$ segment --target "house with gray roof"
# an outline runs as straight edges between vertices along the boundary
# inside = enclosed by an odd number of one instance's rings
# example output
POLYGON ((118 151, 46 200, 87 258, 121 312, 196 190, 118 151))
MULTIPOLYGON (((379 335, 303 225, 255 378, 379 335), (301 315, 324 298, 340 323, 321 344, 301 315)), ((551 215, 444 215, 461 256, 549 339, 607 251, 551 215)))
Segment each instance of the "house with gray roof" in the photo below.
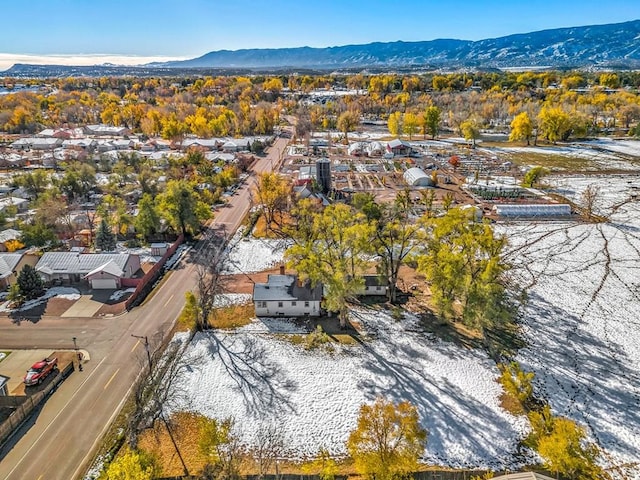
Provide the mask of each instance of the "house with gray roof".
POLYGON ((118 253, 102 253, 98 254, 92 253, 68 252, 46 252, 37 263, 36 269, 45 282, 51 283, 77 284, 84 280, 94 289, 116 289, 121 287, 123 279, 133 278, 140 271, 140 258, 138 254, 118 253))
POLYGON ((282 267, 280 275, 270 274, 266 283, 254 283, 253 298, 256 316, 265 317, 284 316, 288 317, 311 316, 321 316, 321 305, 323 286, 319 283, 314 286, 309 282, 300 282, 296 274, 285 274, 282 267))
POLYGON ((101 124, 95 125, 87 125, 85 128, 85 133, 96 136, 124 136, 130 134, 130 130, 128 128, 120 126, 113 126, 101 124))
POLYGON ((0 255, 0 289, 5 289, 17 281, 17 277, 24 266, 28 264, 34 266, 37 264, 39 257, 36 255, 23 252, 11 252, 13 253, 2 252, 0 255))

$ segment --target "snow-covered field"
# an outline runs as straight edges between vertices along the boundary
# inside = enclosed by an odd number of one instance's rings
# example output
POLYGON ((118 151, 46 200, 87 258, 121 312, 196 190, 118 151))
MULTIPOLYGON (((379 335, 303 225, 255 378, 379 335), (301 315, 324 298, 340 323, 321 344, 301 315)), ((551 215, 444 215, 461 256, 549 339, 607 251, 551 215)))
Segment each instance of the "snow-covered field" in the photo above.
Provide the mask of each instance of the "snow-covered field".
POLYGON ((334 455, 346 454, 345 443, 350 431, 355 427, 360 405, 381 396, 395 401, 408 400, 417 406, 421 420, 429 435, 424 457, 428 462, 459 467, 514 467, 517 463, 513 454, 517 442, 527 431, 527 421, 504 412, 499 405, 500 387, 496 380, 498 373, 496 366, 485 354, 442 342, 417 331, 412 316, 396 323, 386 312, 358 310, 353 313, 375 339, 353 346, 337 345, 332 353, 324 350, 306 351, 303 346, 290 343, 280 332, 295 333, 304 331, 284 319, 259 320, 235 332, 198 334, 188 350, 192 368, 177 388, 186 393, 182 409, 194 410, 213 417, 234 416, 244 442, 250 446, 260 425, 273 424, 281 428, 289 449, 288 456, 296 458, 315 455, 320 448, 326 448, 334 455))
POLYGON ((593 185, 599 187, 598 212, 610 216, 610 221, 602 224, 565 224, 547 223, 506 227, 515 245, 530 244, 513 257, 523 266, 527 266, 531 273, 523 274, 523 280, 536 282, 529 291, 530 300, 524 318, 528 347, 520 351, 518 359, 525 368, 536 371, 537 392, 550 403, 555 413, 575 419, 587 428, 591 436, 610 456, 611 464, 640 461, 640 276, 640 201, 629 199, 640 185, 640 175, 589 177, 561 177, 554 179, 559 191, 578 202, 586 186, 593 185))
MULTIPOLYGON (((496 366, 485 354, 445 343, 418 332, 412 316, 396 323, 387 313, 361 310, 352 312, 369 333, 364 343, 352 346, 336 345, 334 353, 323 350, 308 351, 282 335, 305 332, 287 319, 258 320, 234 332, 198 334, 187 352, 195 363, 179 388, 187 393, 180 409, 195 410, 214 417, 234 416, 245 443, 250 445, 261 425, 274 424, 282 428, 292 457, 312 456, 322 447, 337 455, 345 454, 345 441, 356 422, 359 406, 379 395, 395 400, 408 400, 417 405, 423 425, 430 431, 424 460, 441 465, 469 467, 515 468, 525 459, 513 457, 517 444, 529 427, 525 418, 512 416, 500 408, 496 366)), ((556 414, 568 416, 586 427, 590 437, 606 452, 606 465, 640 462, 640 250, 640 202, 632 197, 640 195, 640 174, 550 177, 557 191, 579 203, 587 186, 598 187, 597 211, 610 219, 600 224, 557 222, 501 224, 497 227, 509 234, 520 280, 530 284, 529 299, 523 318, 524 334, 528 344, 516 358, 526 369, 536 372, 536 392, 549 403, 556 414)), ((280 242, 237 238, 229 252, 234 272, 259 271, 281 262, 285 246, 280 242)))
POLYGON ((290 245, 287 241, 280 240, 248 238, 243 237, 243 229, 239 229, 238 231, 230 241, 226 251, 227 255, 227 260, 224 269, 224 273, 232 274, 245 273, 253 273, 265 270, 275 266, 282 262, 283 258, 284 252, 290 245))

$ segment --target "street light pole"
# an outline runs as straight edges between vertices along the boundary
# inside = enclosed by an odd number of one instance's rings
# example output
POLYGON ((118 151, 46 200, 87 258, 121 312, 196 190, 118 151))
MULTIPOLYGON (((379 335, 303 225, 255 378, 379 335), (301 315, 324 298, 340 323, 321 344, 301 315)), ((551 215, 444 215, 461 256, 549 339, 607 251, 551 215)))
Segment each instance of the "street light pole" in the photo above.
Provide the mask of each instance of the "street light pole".
POLYGON ((145 335, 146 336, 141 336, 132 334, 131 336, 140 340, 144 340, 144 345, 147 356, 148 363, 149 369, 149 374, 153 373, 152 372, 152 364, 150 352, 149 347, 148 337, 145 335))

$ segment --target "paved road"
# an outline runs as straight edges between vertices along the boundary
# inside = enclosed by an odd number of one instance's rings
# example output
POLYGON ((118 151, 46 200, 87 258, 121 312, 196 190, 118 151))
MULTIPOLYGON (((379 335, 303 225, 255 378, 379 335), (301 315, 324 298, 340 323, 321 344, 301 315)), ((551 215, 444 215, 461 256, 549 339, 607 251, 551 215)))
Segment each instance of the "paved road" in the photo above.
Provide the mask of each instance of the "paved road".
MULTIPOLYGON (((0 321, 0 349, 25 348, 49 348, 56 349, 73 348, 72 337, 77 337, 78 345, 90 353, 92 360, 84 365, 84 372, 74 372, 49 399, 33 420, 23 428, 16 442, 0 453, 0 478, 8 480, 74 480, 82 475, 102 436, 119 411, 136 377, 146 366, 144 345, 131 335, 146 336, 150 339, 169 332, 183 306, 185 293, 194 287, 194 265, 187 256, 142 305, 122 316, 106 319, 43 318, 36 324, 22 322, 17 326, 8 319, 0 321)), ((225 230, 230 235, 238 228, 250 206, 250 187, 256 179, 252 175, 236 195, 230 198, 230 207, 220 209, 210 227, 212 231, 225 230)), ((254 168, 257 173, 269 171, 278 165, 286 147, 287 139, 278 138, 265 157, 260 158, 254 168)))

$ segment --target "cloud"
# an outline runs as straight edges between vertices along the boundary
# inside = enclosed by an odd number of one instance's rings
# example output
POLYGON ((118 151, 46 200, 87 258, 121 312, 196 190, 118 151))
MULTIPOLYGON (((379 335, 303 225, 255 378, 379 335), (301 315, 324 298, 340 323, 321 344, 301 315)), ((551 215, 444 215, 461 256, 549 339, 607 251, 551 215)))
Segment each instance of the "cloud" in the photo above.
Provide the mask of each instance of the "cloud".
POLYGON ((94 65, 99 65, 107 63, 117 65, 138 65, 153 62, 162 62, 174 60, 182 60, 186 58, 182 57, 150 56, 116 55, 118 54, 73 54, 63 55, 54 54, 46 55, 22 54, 0 53, 0 72, 9 68, 16 63, 43 65, 51 64, 58 65, 83 66, 94 65))

